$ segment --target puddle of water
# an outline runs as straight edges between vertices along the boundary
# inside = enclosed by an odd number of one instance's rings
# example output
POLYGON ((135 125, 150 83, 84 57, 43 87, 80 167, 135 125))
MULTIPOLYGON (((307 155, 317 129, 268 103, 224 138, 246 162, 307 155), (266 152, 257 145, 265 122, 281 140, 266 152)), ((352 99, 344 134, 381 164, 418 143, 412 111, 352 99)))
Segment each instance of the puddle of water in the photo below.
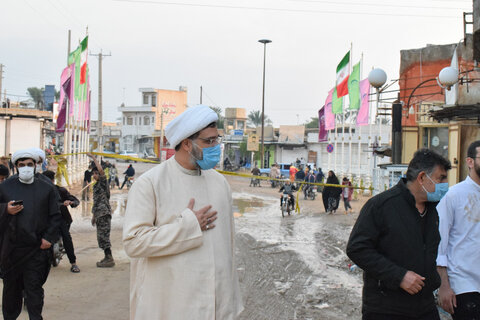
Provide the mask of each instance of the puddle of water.
POLYGON ((253 212, 256 208, 263 207, 267 206, 263 199, 253 197, 253 198, 248 199, 242 198, 234 198, 233 201, 233 211, 236 213, 240 213, 240 216, 244 214, 246 212, 253 212))
MULTIPOLYGON (((69 208, 73 221, 72 225, 71 227, 72 231, 80 231, 91 230, 92 227, 91 224, 93 200, 87 201, 82 200, 79 205, 75 208, 69 208)), ((128 193, 117 193, 111 195, 110 203, 112 210, 112 228, 118 229, 122 227, 125 214, 128 193)))

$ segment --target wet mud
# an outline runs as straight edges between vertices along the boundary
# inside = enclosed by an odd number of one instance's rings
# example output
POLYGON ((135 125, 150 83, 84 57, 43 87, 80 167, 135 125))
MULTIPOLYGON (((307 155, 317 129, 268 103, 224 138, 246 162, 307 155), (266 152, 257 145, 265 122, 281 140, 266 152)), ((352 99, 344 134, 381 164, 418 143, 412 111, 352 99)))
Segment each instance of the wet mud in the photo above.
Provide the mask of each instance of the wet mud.
POLYGON ((240 319, 359 319, 361 315, 361 273, 351 273, 348 268, 349 261, 344 252, 351 226, 328 221, 330 217, 323 215, 295 214, 282 218, 278 201, 275 197, 257 195, 253 198, 247 193, 233 193, 234 202, 241 214, 236 220, 237 235, 236 240, 236 256, 245 307, 240 319))

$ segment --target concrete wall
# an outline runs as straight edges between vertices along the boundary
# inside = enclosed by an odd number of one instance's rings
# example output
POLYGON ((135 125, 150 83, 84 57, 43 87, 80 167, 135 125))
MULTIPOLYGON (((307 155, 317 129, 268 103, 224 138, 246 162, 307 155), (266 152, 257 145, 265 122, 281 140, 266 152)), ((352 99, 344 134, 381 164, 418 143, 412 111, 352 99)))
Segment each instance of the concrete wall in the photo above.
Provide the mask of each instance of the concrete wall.
POLYGON ((36 119, 18 118, 13 118, 9 120, 0 119, 0 153, 3 155, 8 155, 8 153, 13 153, 21 149, 36 147, 41 147, 42 128, 40 121, 36 119))
POLYGON ((158 89, 157 92, 157 106, 155 109, 155 130, 161 130, 161 114, 162 110, 166 112, 163 115, 163 128, 164 130, 167 124, 177 116, 186 110, 187 106, 187 91, 179 91, 158 89))

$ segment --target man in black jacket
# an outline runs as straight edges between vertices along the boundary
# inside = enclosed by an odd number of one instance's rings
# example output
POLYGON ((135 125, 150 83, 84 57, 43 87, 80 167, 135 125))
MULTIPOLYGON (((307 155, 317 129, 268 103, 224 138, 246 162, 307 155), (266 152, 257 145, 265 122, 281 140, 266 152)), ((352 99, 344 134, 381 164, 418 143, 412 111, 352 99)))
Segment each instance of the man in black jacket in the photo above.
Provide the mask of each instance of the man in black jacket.
POLYGON ((3 228, 0 266, 2 271, 3 283, 2 312, 5 320, 17 319, 21 311, 23 291, 26 297, 25 301, 30 319, 42 319, 43 300, 44 296, 43 285, 47 279, 50 268, 51 246, 58 238, 58 230, 61 219, 54 185, 35 176, 35 163, 36 155, 28 150, 14 152, 13 161, 18 171, 18 175, 11 177, 0 185, 0 203, 5 203, 17 200, 23 200, 23 209, 16 213, 0 211, 0 224, 3 228))
POLYGON ((351 233, 347 246, 347 254, 364 272, 363 302, 362 311, 364 320, 381 320, 410 319, 435 320, 439 318, 432 292, 440 286, 440 278, 436 270, 436 261, 438 246, 440 239, 438 228, 438 216, 435 206, 448 189, 447 172, 451 167, 449 161, 429 149, 421 149, 416 152, 408 167, 406 179, 402 179, 396 186, 372 198, 365 204, 351 233))
MULTIPOLYGON (((63 218, 60 225, 60 235, 62 238, 63 245, 68 258, 71 265, 70 271, 74 273, 79 273, 80 269, 76 263, 76 257, 74 252, 74 248, 72 238, 70 232, 70 227, 73 220, 67 206, 74 208, 79 205, 79 200, 69 192, 66 188, 56 185, 55 186, 59 197, 59 205, 61 214, 63 218)), ((53 184, 55 184, 55 172, 48 170, 44 172, 43 171, 43 175, 50 179, 53 184)))

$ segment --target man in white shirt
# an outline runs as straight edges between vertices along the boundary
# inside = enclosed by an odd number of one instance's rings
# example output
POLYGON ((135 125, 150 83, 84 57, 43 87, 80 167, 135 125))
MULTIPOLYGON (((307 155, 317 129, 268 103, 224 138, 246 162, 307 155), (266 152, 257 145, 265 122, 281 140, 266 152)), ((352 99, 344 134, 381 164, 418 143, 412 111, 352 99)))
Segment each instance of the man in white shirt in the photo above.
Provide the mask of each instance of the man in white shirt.
POLYGON ((452 187, 438 205, 437 209, 439 216, 439 228, 441 239, 438 251, 437 263, 438 271, 441 277, 441 285, 439 289, 439 304, 443 309, 451 314, 454 320, 465 319, 471 320, 480 319, 480 140, 472 143, 468 148, 466 162, 469 169, 469 176, 463 181, 452 187))

